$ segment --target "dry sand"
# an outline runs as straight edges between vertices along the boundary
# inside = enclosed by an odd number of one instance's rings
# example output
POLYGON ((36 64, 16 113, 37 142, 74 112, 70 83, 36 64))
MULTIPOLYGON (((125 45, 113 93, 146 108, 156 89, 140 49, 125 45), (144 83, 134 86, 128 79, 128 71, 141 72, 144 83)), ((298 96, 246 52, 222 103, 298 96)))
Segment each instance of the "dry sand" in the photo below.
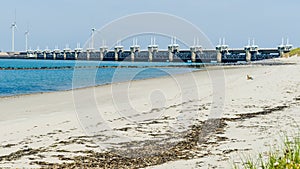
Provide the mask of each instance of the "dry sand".
POLYGON ((68 167, 142 168, 231 168, 233 164, 242 165, 242 158, 253 156, 269 151, 272 147, 281 145, 284 134, 290 136, 299 131, 300 115, 298 111, 300 106, 300 58, 293 57, 286 59, 276 59, 268 62, 287 62, 296 64, 270 66, 268 65, 227 66, 175 76, 120 83, 71 91, 38 94, 0 98, 1 111, 0 116, 0 168, 5 167, 15 168, 68 167), (251 75, 254 80, 247 80, 247 75, 251 75))

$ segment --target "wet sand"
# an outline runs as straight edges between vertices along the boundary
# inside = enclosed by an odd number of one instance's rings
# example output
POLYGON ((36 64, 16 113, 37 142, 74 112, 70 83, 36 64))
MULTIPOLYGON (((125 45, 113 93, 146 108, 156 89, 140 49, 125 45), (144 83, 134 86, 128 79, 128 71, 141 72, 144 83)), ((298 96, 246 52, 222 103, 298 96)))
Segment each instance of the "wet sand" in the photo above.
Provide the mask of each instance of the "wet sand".
POLYGON ((28 95, 0 98, 1 111, 0 116, 0 167, 24 168, 62 168, 67 167, 138 168, 231 168, 233 164, 242 165, 242 158, 269 151, 273 146, 280 146, 284 134, 290 136, 299 131, 300 115, 297 111, 300 106, 300 59, 296 57, 285 59, 276 59, 267 62, 272 64, 263 65, 259 64, 208 68, 206 70, 168 77, 127 82, 69 91, 28 95), (253 80, 247 80, 247 75, 253 76, 253 80), (293 64, 274 64, 273 63, 295 63, 293 64))

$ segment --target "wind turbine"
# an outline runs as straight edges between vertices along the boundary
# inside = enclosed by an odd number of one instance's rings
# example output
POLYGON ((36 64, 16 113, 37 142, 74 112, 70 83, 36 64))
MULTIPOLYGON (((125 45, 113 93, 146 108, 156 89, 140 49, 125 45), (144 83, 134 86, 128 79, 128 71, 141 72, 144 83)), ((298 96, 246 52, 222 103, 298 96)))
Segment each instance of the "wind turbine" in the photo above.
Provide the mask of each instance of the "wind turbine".
POLYGON ((16 22, 15 20, 11 25, 11 27, 10 27, 12 30, 12 52, 14 52, 14 41, 15 31, 17 27, 16 22))
POLYGON ((28 41, 29 31, 28 29, 25 33, 25 51, 29 50, 28 49, 28 41))
POLYGON ((91 41, 92 45, 91 43, 91 48, 94 49, 94 32, 97 30, 94 28, 92 28, 92 43, 91 41))
POLYGON ((14 52, 14 42, 15 30, 17 29, 16 20, 16 9, 15 11, 15 15, 14 22, 12 23, 10 28, 12 29, 12 52, 14 52))

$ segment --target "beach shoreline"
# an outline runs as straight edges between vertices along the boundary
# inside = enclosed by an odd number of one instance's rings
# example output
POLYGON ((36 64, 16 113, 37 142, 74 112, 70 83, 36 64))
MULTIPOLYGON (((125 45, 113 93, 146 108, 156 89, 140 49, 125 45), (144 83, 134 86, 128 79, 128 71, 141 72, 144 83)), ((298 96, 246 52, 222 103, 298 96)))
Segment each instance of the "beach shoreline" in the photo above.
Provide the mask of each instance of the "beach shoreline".
MULTIPOLYGON (((192 72, 203 71, 211 70, 226 69, 239 69, 251 66, 269 66, 288 65, 295 64, 294 62, 277 59, 272 59, 268 60, 258 61, 253 62, 237 63, 207 64, 201 64, 199 68, 197 65, 185 65, 177 66, 179 65, 163 66, 144 66, 140 67, 132 66, 103 66, 106 68, 121 68, 119 69, 126 68, 167 68, 189 68, 194 69, 190 71, 192 72)), ((130 81, 137 81, 151 79, 155 79, 164 78, 172 75, 165 75, 167 76, 153 77, 149 77, 144 79, 128 80, 123 81, 119 82, 106 83, 102 84, 97 84, 92 86, 88 86, 69 89, 65 89, 54 91, 37 92, 29 93, 25 93, 6 95, 0 95, 0 98, 20 97, 29 95, 42 94, 61 92, 91 88, 103 86, 110 85, 114 83, 126 83, 130 81)), ((20 68, 14 69, 8 68, 10 69, 3 68, 2 70, 43 70, 45 69, 35 68, 20 68)), ((182 75, 190 73, 191 72, 185 72, 176 74, 174 75, 182 75)), ((95 66, 95 68, 100 69, 104 67, 99 67, 95 66)), ((69 67, 71 68, 69 69, 74 69, 74 72, 76 68, 69 67)), ((63 65, 61 69, 65 69, 65 65, 64 67, 63 65)), ((54 66, 54 70, 58 69, 54 66)), ((50 71, 53 68, 49 68, 50 71)), ((87 68, 82 68, 85 69, 87 68)), ((0 69, 1 70, 1 66, 0 69)))
POLYGON ((297 87, 300 86, 300 82, 297 78, 300 74, 300 59, 296 57, 285 59, 278 59, 269 62, 283 63, 275 65, 259 65, 208 67, 203 70, 171 76, 122 82, 78 89, 74 90, 13 96, 7 97, 0 97, 0 106, 3 113, 0 114, 0 125, 3 131, 1 134, 0 167, 24 168, 55 167, 88 167, 106 165, 106 167, 137 168, 143 167, 158 168, 185 168, 206 168, 210 167, 227 168, 234 163, 241 165, 240 154, 246 153, 253 154, 258 151, 266 151, 269 146, 278 144, 279 140, 278 133, 282 130, 289 134, 294 130, 298 130, 295 125, 300 123, 300 115, 296 111, 300 106, 299 100, 300 92, 297 87), (216 121, 211 120, 210 116, 214 113, 214 110, 222 110, 216 121), (214 86, 222 85, 223 93, 216 93, 214 86), (138 149, 132 150, 137 147, 148 153, 138 156, 131 156, 139 153, 138 149), (223 78, 215 78, 211 76, 222 74, 223 78), (247 80, 246 75, 252 76, 254 80, 247 80), (221 102, 216 101, 216 96, 220 96, 221 102), (159 146, 154 146, 160 142, 163 143, 159 146), (96 118, 101 114, 101 120, 96 118), (153 154, 159 155, 154 159, 153 154), (93 133, 98 137, 91 137, 93 133), (213 127, 210 131, 207 126, 213 127))

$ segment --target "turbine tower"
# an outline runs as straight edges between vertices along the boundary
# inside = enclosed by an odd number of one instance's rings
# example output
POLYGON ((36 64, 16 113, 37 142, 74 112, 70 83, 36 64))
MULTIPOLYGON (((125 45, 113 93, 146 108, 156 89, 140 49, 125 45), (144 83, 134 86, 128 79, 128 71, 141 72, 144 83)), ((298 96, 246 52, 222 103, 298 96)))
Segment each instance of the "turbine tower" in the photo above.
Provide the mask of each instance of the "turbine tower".
POLYGON ((25 33, 25 51, 29 50, 28 49, 28 41, 29 31, 28 29, 25 33))
POLYGON ((16 9, 15 12, 15 17, 14 15, 15 19, 14 17, 14 22, 12 23, 10 28, 12 29, 12 52, 14 52, 14 46, 15 32, 16 28, 17 30, 16 19, 16 9))
POLYGON ((16 21, 15 21, 11 24, 12 34, 12 52, 14 52, 14 43, 15 29, 17 28, 16 21))
POLYGON ((94 49, 94 34, 96 30, 95 28, 92 28, 92 43, 91 41, 92 45, 91 43, 91 48, 94 49))

